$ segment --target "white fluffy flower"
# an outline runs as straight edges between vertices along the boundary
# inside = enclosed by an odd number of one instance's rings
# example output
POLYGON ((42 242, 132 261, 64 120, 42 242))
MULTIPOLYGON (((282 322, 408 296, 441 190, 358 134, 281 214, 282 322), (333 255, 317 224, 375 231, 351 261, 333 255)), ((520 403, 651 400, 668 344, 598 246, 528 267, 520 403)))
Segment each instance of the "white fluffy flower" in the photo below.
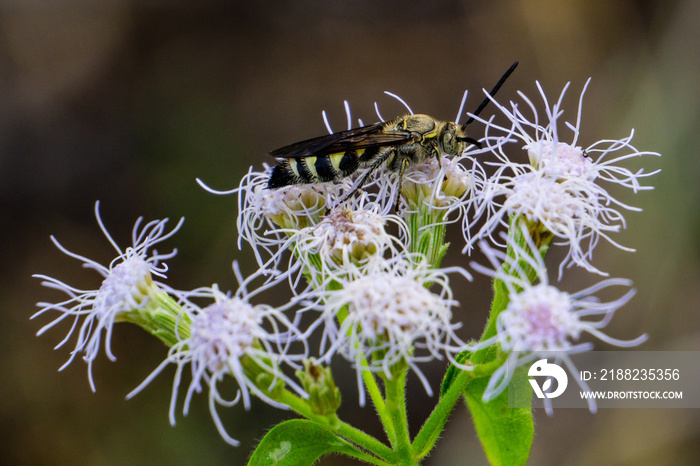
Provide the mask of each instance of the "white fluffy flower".
POLYGON ((290 259, 289 270, 298 270, 304 273, 314 287, 321 287, 323 283, 335 279, 341 279, 349 274, 360 275, 365 269, 385 260, 398 257, 408 258, 409 254, 406 248, 408 237, 408 228, 403 220, 397 215, 382 213, 382 208, 376 203, 364 203, 365 196, 359 196, 354 200, 349 200, 347 208, 339 208, 331 212, 316 225, 299 230, 290 237, 289 241, 293 243, 294 254, 290 259))
POLYGON ((591 264, 592 251, 601 237, 624 251, 633 251, 616 243, 609 234, 625 227, 624 210, 637 211, 642 210, 620 202, 606 189, 611 185, 623 186, 636 192, 654 188, 640 183, 643 178, 656 174, 658 170, 646 173, 642 170, 633 172, 619 164, 627 159, 658 153, 638 151, 631 143, 634 131, 627 137, 617 140, 601 140, 584 149, 578 145, 581 123, 582 101, 588 82, 581 93, 575 124, 563 122, 573 134, 570 142, 561 142, 558 127, 563 111, 561 107, 568 85, 564 87, 557 102, 551 106, 538 82, 537 86, 546 109, 546 122, 541 123, 534 103, 523 94, 519 94, 533 115, 528 118, 516 103, 511 102, 509 109, 492 99, 493 103, 510 122, 511 127, 502 127, 491 121, 479 120, 486 124, 487 143, 495 139, 500 142, 489 147, 499 161, 484 163, 496 167, 496 171, 485 185, 476 216, 486 216, 486 222, 472 240, 468 240, 464 252, 470 249, 475 241, 486 236, 491 237, 499 224, 506 225, 511 216, 525 216, 531 225, 540 225, 553 234, 556 244, 568 245, 570 249, 560 268, 560 277, 564 266, 575 264, 590 271, 606 275, 591 264), (521 141, 528 156, 529 163, 514 162, 503 152, 508 142, 521 141))
POLYGON ((340 280, 337 288, 323 292, 325 302, 315 307, 322 312, 320 319, 324 327, 321 362, 327 362, 335 354, 340 354, 353 363, 357 373, 357 379, 360 396, 360 404, 364 404, 364 391, 362 387, 362 370, 381 372, 384 377, 391 378, 393 366, 406 363, 418 375, 428 394, 433 394, 429 384, 418 367, 417 363, 446 358, 454 363, 454 355, 464 346, 454 332, 461 324, 452 322, 452 307, 458 304, 453 300, 447 272, 458 272, 468 278, 472 278, 462 269, 430 269, 424 263, 416 264, 400 259, 389 261, 374 270, 366 270, 365 274, 353 280, 340 280), (436 291, 430 291, 429 287, 436 287, 436 291))
POLYGON ((151 303, 160 289, 169 289, 164 284, 153 282, 153 276, 164 278, 167 267, 162 261, 173 257, 176 251, 167 254, 149 253, 149 249, 172 236, 182 226, 183 218, 169 233, 164 229, 168 219, 153 221, 141 226, 142 218, 137 220, 132 233, 132 246, 122 250, 108 232, 99 214, 99 201, 95 205, 95 214, 101 230, 110 243, 118 253, 117 257, 105 266, 83 256, 71 252, 64 247, 52 236, 52 240, 59 250, 69 256, 83 262, 83 266, 97 271, 104 279, 99 289, 87 290, 76 288, 54 278, 43 275, 34 275, 43 280, 42 285, 64 292, 70 297, 64 301, 56 303, 37 303, 42 309, 31 317, 35 318, 49 311, 58 311, 60 316, 40 329, 38 336, 66 319, 73 319, 73 323, 66 337, 56 347, 57 349, 67 343, 77 330, 77 341, 69 359, 61 368, 61 370, 68 366, 78 354, 84 353, 83 358, 88 363, 88 373, 91 390, 96 390, 92 374, 92 364, 99 353, 103 332, 105 353, 112 362, 116 359, 111 350, 111 340, 114 323, 122 320, 125 314, 136 311, 151 303))
POLYGON ((475 238, 488 236, 496 243, 493 234, 499 224, 504 224, 512 216, 524 218, 534 229, 550 233, 554 236, 555 244, 568 246, 568 251, 560 265, 559 276, 566 265, 575 264, 589 271, 607 275, 591 264, 593 250, 601 237, 624 251, 634 251, 615 242, 610 235, 625 226, 625 219, 620 211, 602 200, 594 184, 582 184, 572 179, 559 180, 549 177, 538 171, 522 173, 511 177, 502 176, 498 183, 491 184, 484 193, 485 204, 490 211, 484 224, 475 238))
POLYGON ((238 188, 226 191, 216 191, 198 180, 199 184, 209 192, 222 195, 238 194, 238 205, 237 228, 239 233, 237 246, 242 250, 242 244, 247 242, 252 248, 258 265, 273 275, 278 268, 282 252, 291 244, 287 238, 300 229, 318 224, 332 201, 339 193, 340 186, 328 183, 296 185, 273 189, 267 189, 271 168, 266 165, 264 171, 255 171, 251 168, 241 181, 238 188))
POLYGON ((256 274, 243 281, 235 264, 234 269, 241 285, 235 295, 222 293, 217 285, 192 291, 182 298, 184 312, 191 321, 188 333, 179 335, 179 341, 170 348, 167 358, 136 388, 127 397, 132 398, 154 379, 160 372, 171 364, 178 366, 174 379, 169 414, 170 422, 174 426, 178 391, 186 368, 190 367, 191 377, 184 400, 183 414, 187 415, 193 394, 202 392, 207 385, 209 408, 215 424, 222 437, 233 446, 239 442, 228 434, 218 414, 217 405, 228 407, 242 401, 246 411, 251 407, 251 393, 270 405, 283 409, 289 408, 275 399, 275 393, 287 386, 301 395, 306 396, 302 388, 282 372, 281 365, 286 362, 295 361, 307 356, 303 334, 284 316, 282 309, 263 304, 252 305, 249 298, 272 287, 269 283, 249 294, 245 286, 260 273, 256 274), (235 396, 228 398, 219 391, 218 384, 228 376, 233 376, 238 386, 235 396), (295 341, 304 346, 304 351, 293 356, 288 350, 295 341), (191 300, 214 300, 202 307, 191 300))
POLYGON ((407 204, 407 214, 427 211, 435 214, 438 223, 450 223, 462 221, 462 229, 467 236, 471 228, 472 216, 468 214, 474 206, 484 186, 487 176, 483 168, 474 157, 483 150, 475 149, 466 153, 451 157, 442 157, 439 161, 432 158, 424 163, 410 166, 406 171, 402 189, 402 195, 407 204), (450 215, 455 211, 457 215, 450 215))
MULTIPOLYGON (((507 354, 507 361, 492 375, 483 397, 487 401, 499 395, 508 385, 514 370, 519 366, 543 358, 554 357, 562 361, 575 374, 575 367, 569 355, 592 349, 592 343, 580 341, 585 333, 609 344, 624 347, 636 346, 646 340, 646 335, 627 341, 615 339, 605 334, 601 329, 607 325, 616 311, 631 299, 636 290, 631 289, 618 299, 608 302, 600 302, 593 294, 603 289, 614 286, 631 287, 631 281, 623 279, 607 279, 593 286, 575 293, 564 292, 551 285, 542 257, 527 233, 523 230, 522 234, 528 245, 524 248, 512 242, 513 258, 492 248, 484 242, 480 243, 481 248, 491 264, 492 269, 472 263, 475 269, 502 282, 508 290, 508 303, 505 309, 498 314, 496 323, 497 335, 473 346, 473 350, 496 344, 507 354), (536 283, 531 283, 528 275, 536 277, 536 283)), ((595 410, 594 400, 589 400, 590 410, 595 410)))

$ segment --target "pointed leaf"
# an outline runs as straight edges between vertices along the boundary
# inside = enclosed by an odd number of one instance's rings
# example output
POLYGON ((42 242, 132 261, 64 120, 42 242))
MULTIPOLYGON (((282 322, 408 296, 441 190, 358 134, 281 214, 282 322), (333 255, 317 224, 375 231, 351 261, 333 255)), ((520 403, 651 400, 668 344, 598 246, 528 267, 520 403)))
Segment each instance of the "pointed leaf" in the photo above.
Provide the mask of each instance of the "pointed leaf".
POLYGON ((364 455, 343 439, 316 423, 305 420, 290 420, 279 424, 269 431, 260 442, 249 461, 248 466, 266 466, 270 465, 287 466, 310 466, 323 455, 329 453, 342 453, 355 457, 363 457, 364 455))
MULTIPOLYGON (((490 464, 497 466, 504 465, 510 466, 525 465, 529 456, 534 434, 534 427, 531 408, 508 408, 508 389, 487 403, 482 400, 484 391, 490 378, 486 377, 472 381, 465 391, 465 397, 479 437, 490 464)), ((511 386, 516 383, 527 383, 526 373, 518 370, 510 382, 511 386)), ((518 393, 527 393, 531 398, 531 391, 519 390, 518 393)))
MULTIPOLYGON (((450 364, 443 378, 440 391, 440 396, 445 395, 458 375, 462 369, 452 364, 450 364)), ((456 355, 455 359, 457 363, 463 364, 467 362, 471 358, 472 353, 468 351, 464 351, 456 355)))

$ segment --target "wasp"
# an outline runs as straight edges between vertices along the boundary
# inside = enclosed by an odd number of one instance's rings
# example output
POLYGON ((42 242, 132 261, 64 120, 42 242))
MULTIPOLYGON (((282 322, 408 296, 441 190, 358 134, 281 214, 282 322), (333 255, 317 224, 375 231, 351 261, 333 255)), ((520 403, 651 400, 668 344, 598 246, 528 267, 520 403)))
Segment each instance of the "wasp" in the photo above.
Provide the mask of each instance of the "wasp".
MULTIPOLYGON (((271 151, 269 155, 280 159, 273 169, 267 187, 273 189, 289 185, 337 181, 349 176, 361 168, 369 168, 341 202, 347 199, 363 186, 371 174, 383 164, 390 170, 398 173, 399 185, 398 193, 401 193, 401 182, 405 169, 410 165, 424 162, 434 157, 440 160, 440 154, 459 155, 470 145, 480 146, 478 141, 466 135, 466 128, 475 119, 471 116, 464 125, 439 120, 425 114, 413 114, 386 121, 302 141, 271 151)), ((489 94, 492 98, 519 63, 515 62, 501 78, 489 94)), ((472 115, 477 116, 490 101, 487 97, 472 115)))

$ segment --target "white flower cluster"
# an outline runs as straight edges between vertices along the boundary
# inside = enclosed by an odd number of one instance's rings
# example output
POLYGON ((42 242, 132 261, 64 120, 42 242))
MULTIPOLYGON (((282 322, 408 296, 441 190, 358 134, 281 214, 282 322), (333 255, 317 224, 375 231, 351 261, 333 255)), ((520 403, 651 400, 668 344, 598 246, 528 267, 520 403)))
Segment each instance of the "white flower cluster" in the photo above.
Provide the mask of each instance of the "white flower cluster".
POLYGON ((621 140, 601 140, 584 149, 578 145, 582 113, 582 102, 589 80, 581 93, 575 125, 568 122, 563 123, 573 134, 571 143, 560 142, 558 126, 563 113, 562 102, 569 84, 564 87, 557 102, 551 107, 541 86, 536 83, 546 109, 547 122, 541 123, 534 103, 523 94, 519 93, 533 117, 527 118, 515 102, 510 102, 510 109, 492 99, 493 103, 511 123, 510 127, 499 126, 491 121, 480 120, 486 125, 486 133, 499 142, 491 147, 497 161, 484 162, 495 167, 497 171, 487 181, 482 192, 476 217, 485 216, 486 220, 478 233, 467 239, 466 252, 481 238, 488 236, 492 239, 498 225, 507 225, 511 216, 524 217, 531 226, 547 231, 554 236, 556 243, 570 248, 560 267, 560 278, 564 267, 574 264, 601 275, 608 275, 591 264, 592 252, 601 237, 624 251, 634 251, 615 242, 610 235, 625 227, 625 219, 620 209, 635 211, 641 210, 618 201, 605 187, 612 184, 632 189, 634 193, 654 188, 640 185, 640 179, 656 174, 658 170, 646 173, 642 170, 634 173, 618 164, 630 158, 659 153, 638 151, 631 143, 634 132, 621 140), (523 143, 523 149, 527 152, 529 163, 516 162, 504 152, 505 141, 523 143))
MULTIPOLYGON (((629 281, 611 278, 578 293, 568 294, 550 284, 542 255, 552 241, 569 248, 558 272, 573 264, 603 275, 590 261, 600 237, 621 248, 610 236, 625 226, 622 210, 640 210, 616 200, 600 182, 641 190, 640 179, 655 173, 632 172, 618 165, 628 158, 654 153, 637 151, 630 143, 632 138, 599 141, 584 149, 576 145, 580 136, 581 102, 575 124, 565 124, 574 133, 571 143, 560 142, 557 128, 566 87, 551 109, 539 83, 548 121, 540 123, 534 103, 520 94, 533 116, 528 120, 514 102, 508 108, 488 96, 510 123, 510 128, 473 116, 485 126, 485 136, 463 153, 409 166, 402 179, 382 167, 374 172, 360 193, 337 206, 337 201, 353 190, 353 177, 339 182, 267 188, 271 167, 259 173, 251 169, 234 191, 218 192, 239 194, 238 244, 252 247, 259 270, 244 280, 234 263, 239 289, 234 293, 222 293, 217 285, 188 292, 175 291, 152 277, 163 278, 167 268, 160 262, 173 256, 147 251, 176 232, 182 222, 166 234, 165 220, 135 225, 131 248, 122 251, 107 232, 96 209, 98 223, 119 256, 107 267, 72 253, 53 240, 60 250, 99 272, 105 280, 98 290, 81 290, 43 275, 44 285, 65 292, 69 299, 55 304, 41 303, 38 315, 57 310, 60 316, 42 328, 39 334, 68 318, 74 322, 61 346, 77 332, 77 343, 66 366, 80 353, 88 363, 91 385, 95 389, 91 370, 104 334, 106 355, 113 360, 110 344, 114 322, 129 321, 142 325, 171 346, 167 358, 129 397, 137 393, 168 365, 176 365, 169 419, 174 423, 176 402, 183 373, 188 367, 192 375, 183 401, 186 415, 193 395, 208 387, 210 410, 219 432, 231 445, 238 442, 227 434, 216 409, 240 402, 249 409, 251 393, 271 405, 286 409, 281 393, 289 389, 295 398, 308 395, 284 370, 285 365, 299 370, 301 360, 311 355, 308 339, 316 330, 322 335, 315 364, 328 364, 336 354, 351 362, 356 372, 360 401, 364 405, 363 379, 368 373, 390 381, 398 370, 412 370, 430 395, 433 389, 418 365, 440 358, 468 371, 473 365, 457 363, 457 354, 497 345, 505 359, 493 375, 483 398, 492 399, 506 389, 515 366, 558 352, 569 367, 574 367, 568 355, 589 349, 592 345, 579 339, 585 334, 622 347, 642 343, 644 336, 632 341, 615 340, 601 332, 616 310, 634 295, 632 290, 613 302, 601 303, 591 296, 602 288, 630 285, 629 281), (446 251, 445 226, 461 223, 465 253, 478 243, 492 267, 473 264, 473 268, 503 283, 508 292, 507 304, 495 318, 495 333, 468 345, 455 334, 461 323, 454 322, 452 310, 456 305, 449 274, 472 279, 462 267, 440 268, 440 261, 446 251), (290 301, 278 307, 252 302, 288 284, 290 301), (514 142, 521 143, 529 163, 514 162, 505 152, 514 142), (237 382, 237 390, 230 398, 219 391, 219 382, 229 375, 237 382), (402 203, 398 213, 390 214, 400 185, 402 203), (499 224, 511 228, 508 236, 498 233, 499 224), (252 293, 247 290, 256 279, 260 284, 252 293), (477 219, 483 220, 477 232, 471 227, 477 219)), ((355 177, 364 177, 368 169, 359 169, 355 177)))

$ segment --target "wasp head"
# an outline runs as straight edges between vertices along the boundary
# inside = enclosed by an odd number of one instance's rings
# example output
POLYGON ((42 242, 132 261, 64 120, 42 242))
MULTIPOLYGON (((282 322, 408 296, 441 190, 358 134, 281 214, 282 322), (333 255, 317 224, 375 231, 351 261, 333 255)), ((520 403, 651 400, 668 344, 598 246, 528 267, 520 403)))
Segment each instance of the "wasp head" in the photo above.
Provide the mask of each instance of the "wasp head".
POLYGON ((458 155, 465 151, 469 145, 476 145, 477 147, 481 147, 478 141, 466 135, 465 129, 464 127, 460 127, 454 123, 448 122, 443 131, 440 142, 444 153, 451 155, 458 155))

